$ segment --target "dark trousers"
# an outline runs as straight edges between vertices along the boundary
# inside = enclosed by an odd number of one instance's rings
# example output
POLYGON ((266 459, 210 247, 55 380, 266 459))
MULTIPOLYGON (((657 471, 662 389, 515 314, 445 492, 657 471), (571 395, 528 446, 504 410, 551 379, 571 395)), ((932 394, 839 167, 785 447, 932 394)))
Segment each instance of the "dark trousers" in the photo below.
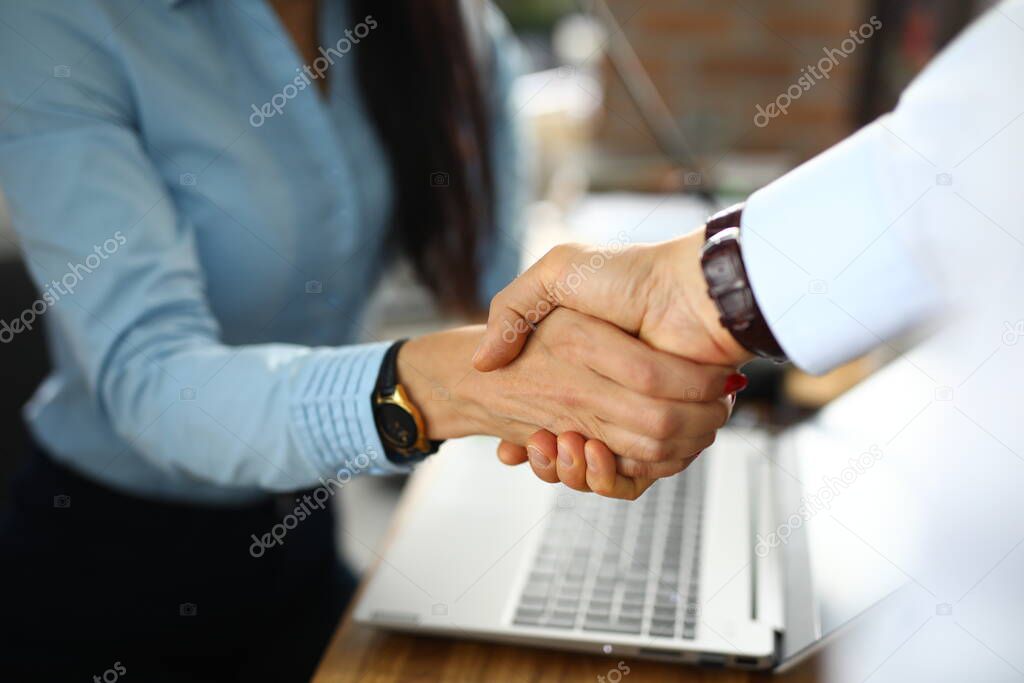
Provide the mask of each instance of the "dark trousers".
POLYGON ((189 681, 308 681, 355 586, 354 576, 336 561, 333 513, 328 505, 289 529, 281 545, 251 553, 252 535, 263 536, 297 505, 295 496, 244 507, 223 508, 168 504, 125 495, 83 478, 35 449, 14 481, 11 503, 0 521, 0 680, 11 681, 189 681))

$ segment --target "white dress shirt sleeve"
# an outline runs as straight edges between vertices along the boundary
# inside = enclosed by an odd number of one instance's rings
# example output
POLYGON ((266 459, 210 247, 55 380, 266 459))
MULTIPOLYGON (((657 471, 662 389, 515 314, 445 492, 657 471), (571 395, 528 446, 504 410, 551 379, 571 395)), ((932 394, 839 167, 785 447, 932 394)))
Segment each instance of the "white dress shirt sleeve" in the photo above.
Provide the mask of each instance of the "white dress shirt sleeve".
POLYGON ((904 93, 896 110, 754 194, 749 200, 742 219, 742 249, 753 292, 783 350, 796 365, 811 373, 821 373, 857 356, 930 317, 976 301, 1018 270, 1024 250, 1020 171, 1024 157, 1024 91, 1019 86, 1024 67, 1024 0, 1007 0, 991 10, 941 53, 904 93))

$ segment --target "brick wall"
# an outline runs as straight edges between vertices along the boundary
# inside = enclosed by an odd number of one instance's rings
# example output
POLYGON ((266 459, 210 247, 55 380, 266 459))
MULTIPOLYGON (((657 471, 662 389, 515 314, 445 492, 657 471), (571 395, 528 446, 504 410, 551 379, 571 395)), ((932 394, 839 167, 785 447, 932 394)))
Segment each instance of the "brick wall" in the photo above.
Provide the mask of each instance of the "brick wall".
MULTIPOLYGON (((829 79, 820 80, 793 102, 788 113, 759 128, 754 122, 757 105, 767 106, 802 75, 801 69, 824 57, 823 48, 840 48, 849 35, 868 20, 870 3, 866 0, 606 0, 692 144, 711 162, 725 152, 793 152, 798 160, 807 158, 850 133, 868 39, 834 67, 829 79)), ((608 64, 603 67, 607 101, 597 134, 600 150, 611 155, 644 155, 657 149, 622 85, 608 64)))

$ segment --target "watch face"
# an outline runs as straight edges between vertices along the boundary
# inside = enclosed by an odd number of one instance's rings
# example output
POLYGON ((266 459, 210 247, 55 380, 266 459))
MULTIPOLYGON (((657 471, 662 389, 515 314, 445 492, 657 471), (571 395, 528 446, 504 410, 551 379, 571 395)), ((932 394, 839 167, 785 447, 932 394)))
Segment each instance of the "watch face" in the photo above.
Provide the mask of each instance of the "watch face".
POLYGON ((391 404, 384 404, 379 406, 378 413, 379 424, 383 437, 393 445, 399 448, 411 448, 418 440, 418 429, 415 421, 409 413, 399 406, 391 404))

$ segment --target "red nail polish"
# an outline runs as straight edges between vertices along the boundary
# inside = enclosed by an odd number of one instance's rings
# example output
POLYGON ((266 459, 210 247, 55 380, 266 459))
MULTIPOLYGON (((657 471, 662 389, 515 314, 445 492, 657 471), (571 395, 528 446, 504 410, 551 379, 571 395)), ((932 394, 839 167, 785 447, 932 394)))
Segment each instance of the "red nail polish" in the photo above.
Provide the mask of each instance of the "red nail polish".
POLYGON ((748 384, 748 378, 744 375, 739 373, 735 373, 729 376, 728 376, 725 382, 724 394, 730 394, 744 390, 748 384))

